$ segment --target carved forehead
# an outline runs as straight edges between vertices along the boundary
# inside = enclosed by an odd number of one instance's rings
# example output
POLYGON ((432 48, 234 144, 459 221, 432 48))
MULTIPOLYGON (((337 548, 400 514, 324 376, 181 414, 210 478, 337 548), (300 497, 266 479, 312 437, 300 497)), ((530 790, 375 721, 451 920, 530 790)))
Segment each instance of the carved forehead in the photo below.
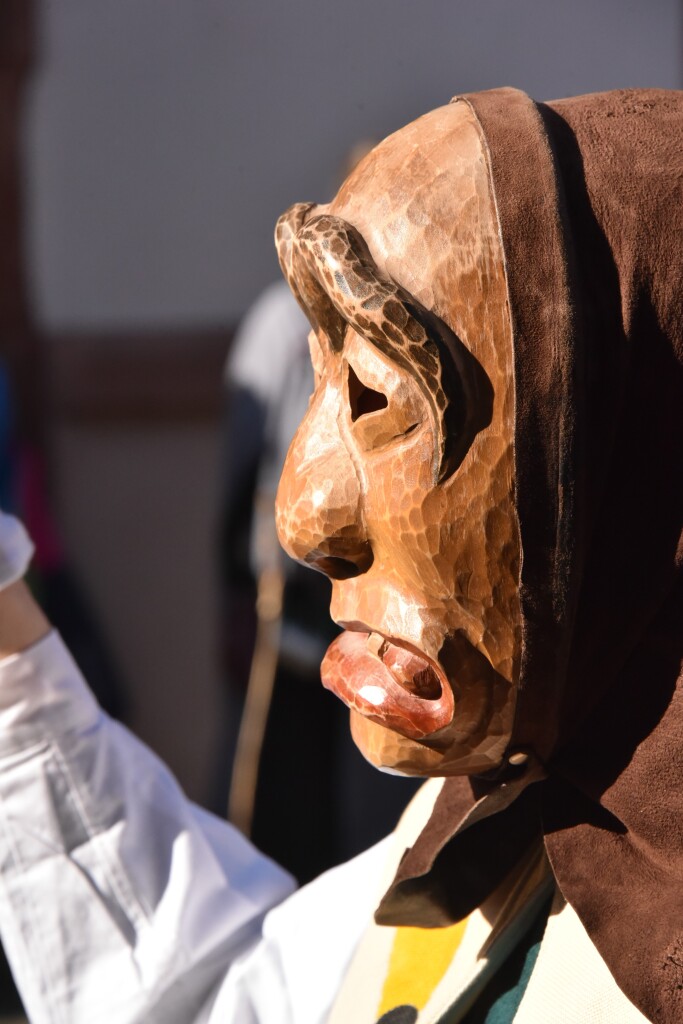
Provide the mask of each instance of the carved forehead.
POLYGON ((497 247, 497 228, 483 141, 475 118, 466 102, 458 102, 436 109, 387 138, 368 155, 349 176, 328 209, 353 224, 361 232, 378 264, 394 279, 459 333, 463 327, 457 293, 461 280, 473 279, 479 286, 487 272, 492 247, 497 247))
POLYGON ((484 143, 473 113, 466 102, 457 102, 435 109, 384 140, 358 164, 329 205, 301 204, 290 209, 278 224, 276 238, 283 271, 303 307, 312 308, 314 296, 301 296, 293 284, 292 263, 298 246, 290 244, 304 221, 329 216, 343 220, 360 235, 381 275, 403 288, 462 338, 476 357, 480 356, 477 345, 483 296, 487 296, 491 279, 504 277, 502 253, 484 143))

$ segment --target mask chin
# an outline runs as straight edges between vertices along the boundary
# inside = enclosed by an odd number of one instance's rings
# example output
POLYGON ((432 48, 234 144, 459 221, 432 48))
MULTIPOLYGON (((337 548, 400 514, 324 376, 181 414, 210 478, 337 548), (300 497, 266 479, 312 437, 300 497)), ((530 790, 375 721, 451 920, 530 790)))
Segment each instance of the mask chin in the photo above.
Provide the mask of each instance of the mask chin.
POLYGON ((418 742, 407 738, 362 716, 354 711, 350 711, 351 734, 356 745, 367 761, 377 768, 387 773, 405 776, 429 777, 441 775, 443 756, 440 752, 429 748, 418 742))

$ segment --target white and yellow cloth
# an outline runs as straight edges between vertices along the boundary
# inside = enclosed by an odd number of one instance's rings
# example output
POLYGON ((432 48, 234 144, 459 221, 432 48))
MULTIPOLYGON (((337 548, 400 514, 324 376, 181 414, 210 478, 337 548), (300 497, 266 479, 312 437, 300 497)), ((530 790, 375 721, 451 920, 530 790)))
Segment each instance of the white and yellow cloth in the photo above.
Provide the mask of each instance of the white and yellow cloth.
MULTIPOLYGON (((514 1019, 514 1024, 643 1024, 646 1019, 619 990, 576 915, 557 890, 544 851, 539 846, 487 902, 466 919, 447 928, 431 929, 377 926, 370 921, 337 996, 328 1024, 453 1024, 463 1019, 517 944, 522 942, 540 909, 554 891, 554 898, 536 962, 514 1019)), ((441 784, 436 781, 427 783, 415 797, 394 834, 395 847, 387 859, 384 889, 390 884, 403 851, 412 844, 428 818, 441 784)))

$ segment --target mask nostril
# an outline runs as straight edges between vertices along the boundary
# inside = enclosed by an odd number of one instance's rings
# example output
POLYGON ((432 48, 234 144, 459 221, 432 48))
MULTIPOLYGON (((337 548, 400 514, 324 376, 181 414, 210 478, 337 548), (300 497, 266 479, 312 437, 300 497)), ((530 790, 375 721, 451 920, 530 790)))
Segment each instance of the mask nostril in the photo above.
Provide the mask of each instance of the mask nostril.
POLYGON ((356 577, 367 571, 373 563, 372 549, 367 545, 353 552, 349 552, 349 557, 341 557, 324 554, 319 551, 312 552, 304 558, 306 564, 335 580, 343 580, 356 577))
POLYGON ((352 578, 361 574, 362 570, 354 563, 345 559, 336 557, 328 556, 330 557, 315 558, 308 562, 311 567, 327 575, 332 579, 341 580, 352 578))

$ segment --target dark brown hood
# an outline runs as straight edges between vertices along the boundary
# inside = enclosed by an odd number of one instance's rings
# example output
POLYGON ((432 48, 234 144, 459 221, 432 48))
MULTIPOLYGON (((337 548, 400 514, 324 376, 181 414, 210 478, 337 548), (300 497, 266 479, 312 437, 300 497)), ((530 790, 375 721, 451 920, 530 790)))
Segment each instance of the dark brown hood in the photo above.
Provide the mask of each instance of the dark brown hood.
POLYGON ((523 649, 517 717, 511 750, 529 752, 527 765, 486 780, 447 779, 430 824, 406 858, 377 915, 383 923, 445 924, 465 916, 491 891, 541 832, 557 879, 623 991, 652 1021, 670 1024, 683 1019, 683 687, 680 674, 683 639, 682 523, 683 504, 683 93, 630 90, 537 104, 516 90, 503 89, 461 98, 473 108, 486 139, 504 249, 515 350, 516 428, 516 496, 522 543, 520 589, 523 619, 523 649))

